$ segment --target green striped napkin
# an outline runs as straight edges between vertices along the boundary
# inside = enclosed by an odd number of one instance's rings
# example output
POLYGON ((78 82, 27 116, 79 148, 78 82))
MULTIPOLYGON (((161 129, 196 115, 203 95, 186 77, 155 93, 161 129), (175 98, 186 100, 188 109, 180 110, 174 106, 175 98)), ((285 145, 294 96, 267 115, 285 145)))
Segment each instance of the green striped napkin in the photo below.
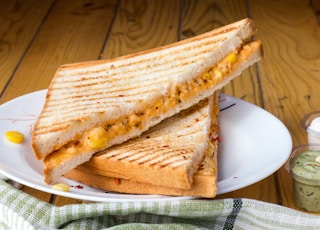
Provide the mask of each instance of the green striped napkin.
POLYGON ((248 199, 186 200, 174 201, 146 202, 113 202, 65 205, 61 207, 57 207, 37 199, 13 187, 4 181, 0 179, 0 229, 30 230, 47 229, 157 229, 320 229, 320 217, 300 212, 277 205, 248 199))

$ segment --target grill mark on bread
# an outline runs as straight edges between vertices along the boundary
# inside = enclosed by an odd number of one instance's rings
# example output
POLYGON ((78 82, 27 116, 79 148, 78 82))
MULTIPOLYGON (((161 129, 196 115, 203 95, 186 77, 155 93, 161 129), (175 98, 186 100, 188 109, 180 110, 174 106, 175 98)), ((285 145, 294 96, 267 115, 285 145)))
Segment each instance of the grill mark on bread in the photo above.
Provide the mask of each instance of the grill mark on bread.
MULTIPOLYGON (((154 65, 146 74, 146 69, 151 67, 143 66, 140 72, 136 70, 128 70, 128 72, 116 73, 118 72, 111 72, 106 75, 93 76, 90 74, 93 77, 100 78, 100 81, 81 80, 81 76, 76 75, 72 81, 71 79, 67 82, 60 83, 55 89, 65 89, 70 83, 76 88, 78 87, 76 83, 80 83, 78 85, 84 88, 90 88, 90 86, 108 85, 112 84, 113 87, 118 86, 123 87, 122 83, 131 84, 135 84, 138 86, 142 83, 150 81, 154 84, 158 81, 162 81, 166 76, 177 76, 184 72, 182 67, 193 63, 197 65, 196 63, 201 61, 205 57, 201 56, 202 57, 193 57, 192 62, 187 60, 179 61, 179 65, 175 66, 171 65, 159 65, 160 69, 154 69, 154 65), (120 76, 123 74, 127 76, 125 78, 120 76), (166 68, 166 72, 162 71, 166 68)), ((120 66, 116 68, 126 68, 120 66)))
MULTIPOLYGON (((77 88, 81 87, 81 90, 85 92, 84 90, 89 89, 104 89, 104 92, 105 91, 104 87, 108 86, 111 87, 110 83, 114 83, 112 86, 122 85, 123 88, 122 82, 123 83, 124 82, 129 85, 128 82, 133 85, 140 86, 142 82, 143 83, 149 83, 150 85, 149 81, 153 81, 150 83, 156 84, 156 83, 164 81, 164 80, 160 78, 164 75, 157 75, 158 77, 152 78, 148 77, 149 74, 142 74, 138 76, 135 76, 123 78, 117 78, 119 74, 115 74, 116 78, 110 75, 107 76, 103 75, 100 76, 100 81, 96 81, 86 80, 81 80, 81 77, 77 78, 72 81, 65 82, 57 84, 57 85, 54 90, 64 90, 70 88, 71 84, 75 93, 77 89, 77 88), (94 87, 91 86, 96 86, 94 87)), ((167 71, 165 75, 171 75, 177 73, 179 73, 174 69, 172 69, 167 71), (172 71, 172 70, 177 72, 169 72, 172 71)), ((150 75, 154 73, 150 72, 150 75)), ((69 92, 72 93, 72 91, 69 92)))
MULTIPOLYGON (((44 113, 49 113, 56 110, 58 106, 61 111, 61 101, 64 100, 66 101, 69 100, 73 103, 69 105, 60 112, 60 114, 72 112, 76 112, 75 108, 79 108, 83 107, 93 109, 99 113, 99 109, 104 111, 109 108, 115 107, 119 107, 117 97, 123 97, 123 102, 129 102, 138 104, 143 101, 139 97, 143 94, 149 94, 154 92, 154 88, 148 87, 154 85, 147 83, 140 87, 150 89, 142 91, 141 90, 131 87, 126 91, 120 90, 111 90, 107 93, 103 92, 103 88, 100 90, 93 90, 88 93, 84 94, 80 96, 64 96, 62 93, 60 97, 53 98, 48 105, 44 111, 44 113), (92 103, 93 100, 96 103, 92 103)), ((161 84, 165 81, 159 81, 158 84, 161 84)))
POLYGON ((179 138, 191 137, 202 131, 203 126, 208 116, 202 116, 194 119, 199 119, 199 128, 195 130, 191 123, 189 127, 183 126, 182 131, 177 132, 174 136, 170 135, 166 138, 162 135, 160 139, 157 139, 154 135, 150 136, 150 139, 145 136, 141 138, 147 138, 143 141, 135 142, 134 141, 126 146, 126 149, 131 149, 131 152, 123 151, 122 146, 115 147, 113 151, 109 153, 105 152, 99 156, 97 156, 97 160, 100 157, 111 160, 116 161, 131 162, 135 162, 140 165, 148 165, 152 167, 156 165, 160 165, 162 167, 181 167, 181 165, 187 165, 190 161, 192 155, 197 144, 193 144, 191 138, 190 138, 190 142, 186 142, 187 144, 181 147, 181 142, 177 147, 173 142, 172 144, 172 139, 176 139, 178 141, 179 138))
MULTIPOLYGON (((155 82, 147 81, 143 83, 134 85, 127 88, 126 91, 121 90, 120 87, 114 87, 106 92, 104 91, 103 86, 103 85, 99 88, 91 89, 90 91, 85 88, 84 89, 85 91, 80 97, 76 92, 72 93, 72 92, 68 95, 64 95, 62 94, 51 99, 50 104, 50 106, 55 104, 54 103, 59 101, 61 106, 61 100, 63 100, 67 99, 72 100, 73 104, 75 102, 81 101, 82 104, 85 100, 96 100, 98 99, 103 100, 107 99, 108 100, 117 100, 120 94, 129 97, 146 94, 153 92, 155 84, 161 84, 165 85, 166 80, 160 80, 155 82)), ((64 88, 60 88, 61 92, 65 91, 68 87, 64 88)))
MULTIPOLYGON (((199 52, 190 56, 193 56, 188 58, 182 57, 184 62, 174 60, 166 63, 168 68, 165 67, 163 62, 154 62, 152 65, 152 70, 148 69, 148 74, 145 73, 146 69, 146 66, 142 66, 138 69, 136 65, 134 69, 130 69, 130 66, 126 65, 120 65, 116 67, 120 69, 124 69, 123 67, 129 68, 128 72, 132 75, 125 78, 117 77, 122 74, 120 74, 112 70, 108 71, 103 66, 95 71, 98 71, 98 76, 93 76, 94 72, 90 74, 90 80, 82 76, 88 73, 80 73, 69 76, 67 81, 59 82, 57 78, 57 83, 61 84, 61 88, 58 85, 57 89, 63 89, 67 88, 69 84, 73 84, 79 81, 79 86, 81 85, 82 89, 95 85, 103 84, 107 84, 111 82, 117 82, 120 88, 119 90, 123 87, 122 83, 125 82, 129 85, 137 82, 137 86, 144 86, 143 83, 149 79, 154 83, 154 78, 150 78, 149 76, 157 75, 158 73, 157 79, 163 77, 162 73, 164 69, 168 69, 167 70, 165 75, 173 75, 178 74, 183 70, 179 69, 183 66, 188 64, 192 62, 198 62, 202 57, 203 59, 204 52, 199 52), (142 74, 146 76, 146 79, 141 79, 142 74), (172 63, 180 63, 176 66, 172 65, 172 63), (194 58, 199 54, 198 60, 194 58), (161 68, 156 69, 155 66, 159 66, 161 68), (105 72, 109 72, 106 77, 105 72), (96 81, 97 77, 100 81, 96 81), (86 82, 92 82, 90 83, 84 84, 86 82)), ((149 62, 149 60, 143 62, 147 65, 149 62)), ((127 72, 122 73, 127 75, 127 72)), ((115 84, 114 87, 118 87, 115 84)), ((75 84, 75 88, 77 87, 75 84)), ((210 50, 206 51, 209 52, 210 50)))
POLYGON ((103 99, 111 100, 115 100, 114 96, 115 97, 122 95, 132 96, 141 95, 152 92, 154 87, 158 85, 165 85, 166 79, 159 78, 155 80, 146 79, 135 82, 136 83, 125 81, 125 85, 131 85, 123 92, 123 84, 117 83, 120 85, 115 85, 110 88, 106 92, 104 83, 94 83, 95 87, 91 87, 94 85, 88 86, 84 86, 81 88, 83 92, 80 97, 78 90, 74 89, 70 89, 67 95, 64 93, 68 88, 68 84, 62 87, 56 87, 55 92, 54 98, 51 98, 50 104, 56 102, 67 99, 72 100, 76 99, 74 101, 85 99, 92 99, 90 98, 96 99, 98 95, 103 99))
POLYGON ((111 159, 115 161, 119 161, 134 162, 140 165, 147 165, 152 167, 156 165, 163 167, 170 167, 174 168, 183 165, 187 165, 190 161, 190 155, 194 153, 194 149, 189 146, 185 146, 184 148, 178 147, 166 146, 168 147, 160 146, 155 146, 150 148, 150 146, 140 146, 138 151, 134 151, 133 154, 128 154, 125 152, 120 152, 117 154, 114 153, 110 156, 105 156, 105 158, 111 159))
POLYGON ((54 126, 56 125, 52 126, 48 127, 49 126, 41 126, 41 131, 37 132, 35 135, 35 136, 40 135, 44 133, 47 133, 61 131, 62 129, 66 129, 70 126, 68 124, 62 123, 61 122, 60 126, 54 126))
MULTIPOLYGON (((112 104, 118 101, 114 98, 114 94, 119 95, 124 92, 121 90, 115 90, 111 91, 106 94, 100 91, 95 90, 91 90, 89 93, 74 97, 68 96, 64 97, 64 94, 59 94, 62 96, 51 100, 50 106, 46 107, 45 113, 49 113, 56 110, 56 106, 60 108, 61 104, 61 100, 68 100, 72 101, 72 105, 68 105, 67 110, 65 107, 59 114, 68 114, 70 111, 75 112, 74 108, 78 108, 78 110, 85 108, 89 108, 94 110, 97 112, 102 112, 107 109, 113 108, 115 106, 109 106, 109 104, 112 104), (96 101, 99 96, 101 101, 105 101, 102 103, 91 103, 91 101, 96 101), (84 98, 87 103, 83 102, 84 98)), ((122 97, 128 97, 130 100, 123 100, 124 102, 139 103, 141 102, 141 99, 134 100, 134 96, 140 96, 144 93, 147 94, 152 93, 154 89, 147 90, 143 91, 131 88, 130 87, 122 97)), ((155 84, 146 84, 139 86, 142 88, 147 88, 155 84)), ((161 84, 166 81, 159 81, 159 84, 161 84)))
MULTIPOLYGON (((97 86, 97 89, 101 89, 105 84, 110 86, 110 83, 114 83, 112 87, 120 87, 123 91, 123 82, 127 85, 134 85, 142 89, 148 81, 151 81, 151 84, 155 84, 165 82, 165 76, 176 76, 184 71, 182 67, 191 63, 195 63, 203 59, 203 56, 197 58, 193 57, 191 62, 184 59, 184 61, 179 61, 179 65, 174 66, 169 63, 168 66, 164 66, 163 63, 159 64, 160 68, 156 70, 152 64, 152 69, 149 69, 147 74, 145 69, 149 67, 144 66, 139 70, 138 68, 130 70, 129 68, 128 72, 116 73, 118 72, 111 72, 107 74, 109 75, 98 73, 101 75, 95 76, 92 75, 94 74, 90 74, 90 79, 82 80, 81 75, 74 75, 73 78, 69 77, 68 81, 60 82, 56 85, 55 90, 63 90, 68 88, 71 83, 75 89, 79 87, 85 92, 86 88, 92 89, 92 86, 97 86), (121 77, 122 74, 126 75, 126 77, 121 77), (167 69, 164 74, 163 69, 167 69), (98 77, 99 81, 95 81, 98 77)), ((121 65, 116 68, 123 68, 121 65)))
MULTIPOLYGON (((152 63, 152 71, 160 71, 164 69, 166 64, 170 67, 178 66, 177 67, 181 66, 180 60, 186 60, 185 64, 191 62, 188 60, 194 60, 195 57, 204 55, 211 52, 211 50, 216 48, 220 44, 216 44, 222 42, 227 39, 225 36, 214 41, 210 40, 206 41, 202 41, 198 44, 193 44, 188 47, 183 47, 183 50, 192 51, 192 55, 186 58, 186 54, 178 54, 176 53, 179 48, 175 49, 168 53, 160 54, 156 57, 145 58, 142 62, 141 60, 135 61, 130 60, 130 64, 119 62, 112 63, 111 66, 106 66, 109 61, 102 62, 100 66, 94 66, 93 68, 87 67, 91 69, 86 72, 82 71, 81 67, 77 67, 80 69, 74 69, 72 73, 68 74, 68 78, 75 77, 84 76, 89 74, 93 75, 97 74, 97 77, 106 75, 106 71, 108 73, 108 77, 112 76, 111 72, 118 75, 117 70, 121 70, 121 73, 127 73, 122 71, 127 68, 129 72, 134 73, 142 71, 145 71, 145 67, 151 63, 152 63), (175 58, 165 63, 161 61, 163 58, 163 56, 171 56, 175 57, 175 58), (132 66, 135 67, 132 69, 128 69, 132 66), (138 68, 140 64, 141 68, 138 68), (161 67, 158 69, 155 67, 161 67)), ((132 57, 134 60, 137 56, 132 57)), ((121 80, 121 78, 117 78, 119 79, 114 80, 121 80)))
POLYGON ((152 157, 154 158, 140 159, 140 161, 136 161, 141 165, 142 164, 147 164, 153 166, 158 165, 161 167, 170 167, 174 168, 181 165, 186 165, 186 164, 191 161, 187 158, 182 157, 188 155, 189 155, 194 153, 193 149, 189 148, 182 148, 184 149, 179 148, 175 148, 171 149, 167 148, 161 148, 161 155, 156 156, 152 157))

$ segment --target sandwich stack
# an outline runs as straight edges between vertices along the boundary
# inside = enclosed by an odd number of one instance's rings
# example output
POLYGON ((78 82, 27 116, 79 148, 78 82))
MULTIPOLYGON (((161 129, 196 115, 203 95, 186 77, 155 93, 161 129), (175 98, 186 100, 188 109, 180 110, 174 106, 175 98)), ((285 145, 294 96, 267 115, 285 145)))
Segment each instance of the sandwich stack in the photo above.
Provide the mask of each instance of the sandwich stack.
MULTIPOLYGON (((160 141, 155 133, 182 117, 188 117, 188 111, 196 111, 203 115, 202 109, 217 108, 216 92, 237 76, 245 69, 260 60, 262 56, 261 41, 247 41, 257 31, 251 19, 244 19, 239 21, 192 38, 158 48, 113 59, 63 65, 57 71, 50 84, 44 106, 34 126, 31 144, 36 157, 44 162, 44 176, 46 183, 53 184, 63 175, 76 179, 83 178, 87 175, 93 178, 91 185, 104 184, 102 188, 116 191, 132 193, 155 193, 166 190, 171 191, 158 193, 170 195, 184 195, 186 190, 193 190, 196 184, 196 178, 199 174, 205 161, 211 161, 210 167, 216 174, 216 160, 208 160, 206 152, 216 152, 216 141, 207 141, 210 135, 216 136, 216 123, 209 121, 216 120, 217 114, 212 112, 209 120, 200 116, 198 128, 191 121, 189 125, 196 131, 188 137, 198 142, 188 141, 185 134, 183 141, 190 142, 182 148, 176 146, 173 139, 166 140, 173 151, 160 151, 160 147, 146 148, 150 154, 160 154, 159 158, 140 157, 139 151, 131 151, 117 162, 117 156, 108 153, 115 151, 122 152, 121 148, 140 149, 141 154, 146 152, 140 141, 150 139, 152 143, 160 141), (189 151, 185 161, 178 158, 173 153, 179 149, 189 151), (124 189, 115 189, 103 181, 121 181, 118 185, 126 185, 124 189), (142 187, 144 183, 153 185, 153 191, 133 189, 133 187, 142 187), (177 166, 174 171, 159 164, 164 159, 165 164, 172 164, 177 166), (140 168, 136 168, 136 159, 142 161, 140 168), (142 160, 147 158, 148 165, 142 160), (127 162, 123 159, 133 159, 127 162)), ((182 130, 186 132, 189 129, 181 129, 174 126, 173 130, 182 130)), ((183 154, 176 154, 183 158, 183 154)), ((84 183, 89 183, 87 179, 84 183)))

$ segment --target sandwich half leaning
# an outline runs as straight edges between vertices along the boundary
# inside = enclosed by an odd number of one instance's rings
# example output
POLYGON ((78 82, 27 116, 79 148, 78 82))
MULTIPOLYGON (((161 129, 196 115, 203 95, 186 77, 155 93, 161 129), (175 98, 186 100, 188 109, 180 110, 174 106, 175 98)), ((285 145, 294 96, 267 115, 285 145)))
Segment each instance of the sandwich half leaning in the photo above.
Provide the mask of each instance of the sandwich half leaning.
POLYGON ((257 31, 250 18, 239 21, 192 38, 162 47, 121 57, 114 59, 64 65, 58 69, 48 89, 44 106, 34 126, 31 145, 37 158, 44 159, 44 174, 46 183, 54 183, 59 177, 75 167, 89 160, 93 154, 116 144, 123 143, 129 139, 140 135, 151 127, 208 97, 241 73, 244 69, 260 60, 262 54, 261 43, 258 41, 246 42, 257 31))
POLYGON ((134 194, 156 194, 178 196, 192 196, 212 198, 215 197, 217 190, 217 177, 218 123, 218 115, 219 113, 217 92, 214 95, 189 109, 184 111, 179 114, 167 119, 158 125, 152 128, 140 137, 133 139, 118 146, 114 146, 95 155, 87 162, 68 172, 65 176, 70 179, 80 182, 87 185, 109 191, 134 194), (194 167, 192 156, 202 156, 201 161, 194 167), (190 186, 186 186, 185 179, 190 182, 190 186), (182 172, 191 172, 186 174, 182 172), (197 152, 200 148, 201 152, 197 152))

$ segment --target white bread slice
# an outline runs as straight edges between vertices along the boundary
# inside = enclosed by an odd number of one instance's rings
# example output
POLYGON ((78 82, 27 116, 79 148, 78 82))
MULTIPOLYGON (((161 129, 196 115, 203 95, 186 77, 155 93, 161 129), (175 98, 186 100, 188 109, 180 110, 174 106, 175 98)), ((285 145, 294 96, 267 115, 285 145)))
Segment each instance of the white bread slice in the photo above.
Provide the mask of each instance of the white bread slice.
MULTIPOLYGON (((211 119, 210 136, 204 158, 194 175, 192 186, 188 189, 176 188, 175 184, 177 183, 174 171, 171 175, 164 174, 158 176, 161 178, 156 178, 152 181, 146 182, 138 182, 130 177, 131 172, 126 168, 121 168, 120 171, 119 177, 108 176, 107 168, 102 167, 105 162, 104 158, 101 159, 101 155, 95 156, 88 162, 68 172, 65 177, 93 187, 109 191, 134 194, 153 194, 177 196, 195 196, 199 197, 212 198, 216 196, 217 188, 217 175, 218 169, 217 164, 218 142, 218 119, 219 109, 216 95, 215 94, 213 105, 210 112, 211 119), (164 178, 170 177, 172 183, 165 186, 159 185, 158 181, 164 178), (96 164, 100 159, 102 164, 96 164)), ((143 167, 134 169, 137 170, 136 174, 144 175, 149 173, 150 169, 143 167)), ((140 146, 144 148, 144 144, 142 138, 137 138, 128 142, 137 142, 142 141, 140 146)), ((123 153, 130 146, 125 143, 119 146, 119 147, 123 148, 123 153)), ((104 156, 113 152, 114 147, 109 150, 104 152, 104 156)), ((150 131, 150 139, 155 139, 154 142, 158 141, 157 137, 153 137, 151 129, 150 131)), ((172 129, 172 133, 176 131, 174 123, 171 123, 172 129)), ((185 145, 189 145, 191 143, 185 143, 185 145)), ((173 120, 170 118, 165 121, 173 120)), ((151 147, 149 151, 153 151, 151 147)))
POLYGON ((211 97, 200 102, 191 108, 165 120, 156 126, 150 129, 141 136, 102 151, 96 154, 87 162, 77 167, 93 174, 126 179, 132 181, 148 183, 156 185, 186 189, 190 189, 193 181, 193 176, 204 156, 206 150, 210 141, 211 133, 210 129, 211 121, 211 113, 213 101, 211 97))
MULTIPOLYGON (((243 20, 196 37, 167 46, 148 51, 111 60, 82 63, 62 66, 57 72, 50 85, 44 107, 35 124, 31 144, 38 159, 48 156, 45 160, 45 181, 50 184, 63 174, 78 165, 90 159, 93 153, 140 135, 144 131, 157 124, 162 120, 192 106, 222 87, 235 77, 239 75, 243 69, 256 62, 261 58, 260 42, 256 49, 254 58, 248 58, 245 54, 243 59, 238 54, 238 61, 221 76, 214 73, 213 67, 231 52, 237 52, 243 45, 245 39, 252 35, 255 31, 252 21, 248 19, 243 20), (91 135, 90 131, 98 127, 103 127, 106 131, 103 135, 106 143, 101 147, 88 147, 87 141, 91 135), (206 78, 209 72, 209 80, 206 78)), ((245 48, 251 52, 252 45, 245 48)))

